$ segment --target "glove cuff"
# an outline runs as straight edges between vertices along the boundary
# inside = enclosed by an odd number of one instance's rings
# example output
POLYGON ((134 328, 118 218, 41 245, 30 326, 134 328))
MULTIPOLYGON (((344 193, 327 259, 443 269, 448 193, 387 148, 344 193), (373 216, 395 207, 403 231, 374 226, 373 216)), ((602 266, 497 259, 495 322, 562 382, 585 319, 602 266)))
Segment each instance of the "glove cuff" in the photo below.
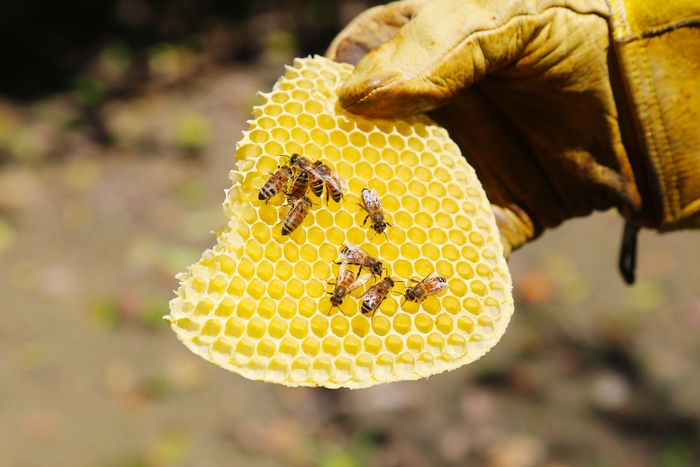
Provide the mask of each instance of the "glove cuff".
MULTIPOLYGON (((643 201, 643 210, 628 220, 633 224, 665 231, 683 228, 700 228, 700 111, 700 37, 700 29, 691 26, 700 26, 700 3, 696 0, 670 0, 663 2, 643 2, 639 0, 610 0, 612 41, 621 76, 620 85, 624 90, 615 92, 621 117, 627 109, 632 118, 628 122, 621 118, 622 133, 643 201)), ((615 75, 612 79, 615 88, 615 75)))

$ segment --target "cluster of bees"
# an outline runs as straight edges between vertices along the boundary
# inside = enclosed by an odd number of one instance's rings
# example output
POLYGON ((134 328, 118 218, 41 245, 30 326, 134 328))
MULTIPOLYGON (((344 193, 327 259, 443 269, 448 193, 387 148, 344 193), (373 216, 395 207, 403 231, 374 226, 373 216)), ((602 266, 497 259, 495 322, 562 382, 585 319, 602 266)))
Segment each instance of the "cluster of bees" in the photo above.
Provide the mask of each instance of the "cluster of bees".
MULTIPOLYGON (((354 290, 363 286, 373 275, 381 278, 377 283, 370 287, 360 298, 362 302, 361 307, 362 314, 367 315, 372 319, 376 311, 383 301, 392 291, 396 280, 388 276, 381 279, 385 269, 380 261, 355 245, 347 243, 342 246, 340 254, 342 261, 339 262, 340 268, 336 281, 330 284, 334 286, 333 292, 328 292, 331 296, 332 307, 340 307, 347 296, 354 290), (357 274, 347 267, 351 265, 359 266, 357 274), (360 275, 363 269, 367 269, 369 273, 360 275)), ((413 286, 407 286, 404 295, 404 301, 422 302, 426 297, 442 292, 448 285, 446 280, 435 271, 421 280, 409 279, 413 286)))
MULTIPOLYGON (((258 195, 259 200, 267 202, 282 191, 290 208, 282 223, 282 235, 289 235, 300 226, 313 205, 307 194, 309 190, 321 199, 325 185, 327 203, 331 200, 339 204, 348 188, 347 182, 322 161, 313 161, 307 157, 293 153, 287 162, 279 166, 260 189, 258 195)), ((393 290, 396 280, 388 276, 382 278, 385 271, 383 264, 356 245, 348 243, 343 246, 340 253, 341 259, 339 272, 335 282, 330 283, 333 287, 333 291, 329 293, 332 307, 339 307, 350 293, 363 285, 372 277, 380 277, 379 281, 373 285, 360 297, 362 301, 361 312, 372 317, 384 300, 393 290), (350 265, 359 266, 357 274, 350 269, 350 265), (364 268, 368 273, 360 275, 364 268)), ((391 225, 387 220, 377 192, 373 189, 364 188, 360 194, 361 206, 367 213, 362 225, 365 226, 370 220, 370 227, 377 234, 384 234, 388 241, 386 230, 391 225)), ((413 285, 405 287, 404 300, 420 302, 429 296, 440 292, 448 286, 445 278, 433 272, 420 281, 409 279, 413 285)))

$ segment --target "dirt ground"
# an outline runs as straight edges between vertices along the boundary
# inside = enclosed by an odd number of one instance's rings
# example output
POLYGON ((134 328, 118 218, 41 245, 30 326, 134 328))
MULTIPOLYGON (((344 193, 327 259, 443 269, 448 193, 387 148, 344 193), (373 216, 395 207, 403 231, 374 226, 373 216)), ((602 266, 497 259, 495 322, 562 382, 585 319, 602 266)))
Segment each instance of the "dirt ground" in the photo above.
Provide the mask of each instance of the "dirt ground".
POLYGON ((503 340, 476 364, 422 381, 386 385, 359 391, 287 388, 249 381, 193 356, 161 320, 177 285, 174 275, 199 258, 202 251, 216 242, 211 232, 226 222, 221 207, 237 140, 249 117, 256 90, 267 90, 282 71, 281 65, 217 69, 182 84, 147 89, 137 98, 110 101, 99 109, 97 124, 73 125, 80 119, 64 94, 28 106, 0 102, 0 147, 7 156, 0 169, 0 467, 318 466, 323 467, 398 466, 579 467, 688 467, 700 464, 700 233, 641 234, 637 285, 625 287, 615 268, 623 223, 614 211, 569 222, 514 254, 510 262, 515 285, 516 313, 503 340), (94 133, 101 123, 113 139, 112 145, 97 144, 94 133))

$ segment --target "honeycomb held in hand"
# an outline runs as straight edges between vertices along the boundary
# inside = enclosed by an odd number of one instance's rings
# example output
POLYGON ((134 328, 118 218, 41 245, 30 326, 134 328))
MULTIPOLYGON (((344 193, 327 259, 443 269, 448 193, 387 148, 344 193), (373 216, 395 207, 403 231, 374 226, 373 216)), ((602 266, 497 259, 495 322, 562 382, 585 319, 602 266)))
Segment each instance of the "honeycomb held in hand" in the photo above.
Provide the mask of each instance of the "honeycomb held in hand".
POLYGON ((251 379, 288 385, 362 388, 385 382, 417 379, 456 368, 480 358, 501 338, 513 312, 510 279, 493 213, 478 180, 445 130, 423 115, 395 121, 370 120, 347 113, 338 104, 337 91, 353 68, 321 57, 297 59, 269 94, 262 94, 264 103, 254 109, 254 119, 237 146, 236 167, 230 174, 232 183, 223 206, 230 221, 218 235, 218 244, 177 278, 182 282, 166 318, 182 343, 202 358, 251 379), (325 163, 347 182, 349 188, 339 203, 307 194, 314 204, 299 227, 284 237, 280 226, 289 209, 281 192, 267 200, 258 199, 260 189, 273 173, 295 152, 325 163), (353 243, 384 264, 386 276, 396 281, 392 292, 381 303, 372 319, 362 313, 360 296, 380 280, 377 276, 345 296, 339 308, 330 301, 343 245, 353 243), (360 196, 364 188, 376 191, 387 217, 386 236, 361 225, 368 213, 360 206, 360 196), (421 301, 404 300, 405 289, 436 271, 448 281, 446 289, 421 301))

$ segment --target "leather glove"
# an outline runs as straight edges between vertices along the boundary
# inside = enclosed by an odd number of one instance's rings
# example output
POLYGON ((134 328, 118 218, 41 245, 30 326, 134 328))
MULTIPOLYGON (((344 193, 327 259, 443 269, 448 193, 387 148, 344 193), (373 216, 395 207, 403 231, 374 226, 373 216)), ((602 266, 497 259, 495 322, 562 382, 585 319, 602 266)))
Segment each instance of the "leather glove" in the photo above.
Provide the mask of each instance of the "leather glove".
MULTIPOLYGON (((475 170, 493 206, 506 253, 537 237, 544 229, 557 226, 566 219, 616 207, 628 222, 620 265, 627 282, 633 281, 635 235, 638 227, 667 228, 680 220, 667 210, 667 195, 657 182, 666 173, 650 160, 647 144, 635 114, 646 105, 618 69, 617 43, 611 44, 611 10, 605 0, 405 0, 367 10, 348 25, 331 44, 326 56, 357 66, 340 93, 341 106, 353 113, 376 118, 395 118, 426 112, 447 129, 475 170)), ((687 173, 685 186, 700 185, 700 154, 694 152, 687 173)), ((689 191, 681 204, 689 205, 700 197, 700 191, 689 191)), ((697 214, 699 206, 684 218, 696 217, 685 226, 700 226, 697 214)), ((700 35, 694 49, 700 54, 700 35)))

